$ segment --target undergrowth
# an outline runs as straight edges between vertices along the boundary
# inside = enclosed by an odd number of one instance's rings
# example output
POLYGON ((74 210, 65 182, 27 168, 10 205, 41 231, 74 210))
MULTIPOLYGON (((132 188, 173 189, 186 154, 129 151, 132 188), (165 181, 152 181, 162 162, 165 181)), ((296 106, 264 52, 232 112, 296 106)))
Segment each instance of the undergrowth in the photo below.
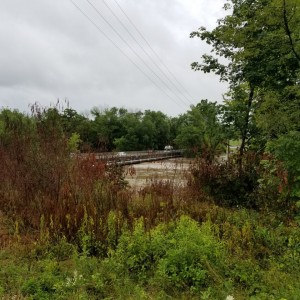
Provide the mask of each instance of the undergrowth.
MULTIPOLYGON (((107 256, 101 257, 93 255, 88 251, 91 242, 88 237, 82 237, 82 249, 62 238, 55 243, 48 241, 25 244, 16 241, 0 251, 0 290, 4 299, 10 299, 15 295, 28 299, 100 299, 183 299, 226 299, 227 295, 233 295, 235 299, 298 299, 300 291, 298 283, 300 271, 300 234, 296 228, 261 221, 257 213, 249 214, 244 210, 234 212, 226 211, 228 219, 226 224, 208 219, 201 224, 187 216, 165 223, 161 222, 150 230, 145 229, 145 220, 141 218, 135 220, 131 228, 125 224, 122 228, 117 242, 115 241, 116 231, 115 225, 110 227, 107 256)), ((116 215, 110 215, 111 223, 115 219, 116 215)))
POLYGON ((299 299, 300 261, 300 234, 294 207, 289 201, 285 211, 280 211, 284 206, 283 195, 278 187, 284 184, 284 172, 277 165, 274 174, 266 174, 270 164, 261 166, 256 163, 256 157, 249 156, 240 170, 234 164, 222 166, 200 160, 194 162, 189 173, 187 186, 177 187, 173 180, 167 181, 153 180, 136 194, 126 184, 123 168, 117 165, 107 165, 105 161, 99 161, 94 154, 72 155, 74 140, 64 132, 57 108, 45 109, 34 107, 30 118, 18 113, 2 112, 1 126, 0 159, 2 166, 0 172, 0 299, 217 299, 225 299, 231 296, 235 299, 299 299), (277 171, 283 175, 276 181, 268 182, 277 171), (271 200, 271 195, 281 204, 277 207, 271 200))

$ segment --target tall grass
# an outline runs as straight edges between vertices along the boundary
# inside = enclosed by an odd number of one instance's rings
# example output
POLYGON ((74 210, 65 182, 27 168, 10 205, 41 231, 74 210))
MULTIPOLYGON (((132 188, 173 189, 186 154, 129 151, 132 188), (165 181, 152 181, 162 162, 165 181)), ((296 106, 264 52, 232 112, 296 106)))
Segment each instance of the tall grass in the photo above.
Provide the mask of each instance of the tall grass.
POLYGON ((17 223, 17 231, 29 235, 33 238, 54 241, 64 237, 67 241, 76 243, 82 251, 82 236, 88 237, 92 253, 105 253, 108 244, 107 240, 111 226, 110 214, 115 213, 114 225, 116 240, 123 225, 131 226, 134 219, 143 217, 145 225, 149 229, 160 222, 168 222, 183 213, 181 210, 184 197, 173 180, 165 181, 155 179, 136 196, 127 186, 123 167, 97 160, 93 153, 82 156, 71 153, 70 138, 64 130, 60 112, 58 108, 42 108, 36 105, 32 109, 31 116, 26 116, 18 112, 2 111, 2 125, 4 129, 1 133, 0 158, 2 165, 0 172, 0 200, 1 210, 11 219, 11 230, 15 230, 17 223))
POLYGON ((106 229, 102 225, 106 223, 107 216, 111 210, 121 210, 123 215, 129 219, 127 204, 129 197, 124 185, 123 171, 116 166, 107 167, 104 161, 97 161, 94 155, 87 155, 84 159, 70 155, 69 138, 63 131, 59 112, 57 108, 43 109, 34 105, 31 118, 17 112, 1 112, 4 116, 2 121, 4 130, 1 134, 0 157, 2 167, 0 171, 0 200, 1 210, 10 217, 14 224, 18 224, 19 230, 34 233, 46 228, 51 237, 64 235, 69 240, 75 240, 77 232, 82 228, 84 218, 87 214, 89 221, 89 230, 95 234, 100 240, 104 238, 106 229))

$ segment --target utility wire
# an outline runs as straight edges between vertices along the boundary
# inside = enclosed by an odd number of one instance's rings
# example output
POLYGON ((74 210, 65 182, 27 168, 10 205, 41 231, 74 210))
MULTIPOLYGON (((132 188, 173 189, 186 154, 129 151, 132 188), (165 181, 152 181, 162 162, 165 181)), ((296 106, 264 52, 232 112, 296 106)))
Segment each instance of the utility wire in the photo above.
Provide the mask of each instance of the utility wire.
POLYGON ((174 92, 164 80, 158 75, 140 55, 126 40, 114 27, 97 8, 96 6, 92 4, 90 0, 86 0, 89 4, 96 12, 101 18, 115 33, 130 49, 141 61, 156 78, 163 83, 163 84, 173 95, 179 99, 183 104, 188 106, 189 105, 185 102, 176 94, 174 92))
MULTIPOLYGON (((105 0, 102 0, 102 1, 112 14, 118 21, 119 23, 131 37, 136 43, 140 48, 152 62, 160 71, 165 77, 168 81, 177 91, 180 94, 190 103, 188 104, 192 104, 190 100, 191 99, 189 99, 178 89, 177 85, 172 82, 169 77, 166 73, 147 51, 145 49, 130 31, 124 24, 113 10, 105 0)), ((152 47, 149 44, 150 48, 152 47)))
POLYGON ((170 70, 159 56, 141 32, 137 27, 126 13, 117 0, 114 0, 114 1, 125 16, 130 23, 134 28, 139 35, 141 37, 151 50, 152 52, 160 62, 166 69, 168 72, 173 78, 181 87, 186 93, 190 98, 192 101, 193 99, 193 98, 187 90, 180 82, 176 77, 170 70))
POLYGON ((170 99, 175 102, 176 102, 176 104, 180 106, 180 104, 168 94, 166 93, 164 89, 159 86, 151 77, 140 68, 138 64, 137 64, 120 48, 117 43, 116 43, 99 27, 83 10, 72 0, 69 1, 81 12, 82 16, 83 15, 96 27, 98 31, 102 33, 121 53, 142 73, 159 89, 170 99))

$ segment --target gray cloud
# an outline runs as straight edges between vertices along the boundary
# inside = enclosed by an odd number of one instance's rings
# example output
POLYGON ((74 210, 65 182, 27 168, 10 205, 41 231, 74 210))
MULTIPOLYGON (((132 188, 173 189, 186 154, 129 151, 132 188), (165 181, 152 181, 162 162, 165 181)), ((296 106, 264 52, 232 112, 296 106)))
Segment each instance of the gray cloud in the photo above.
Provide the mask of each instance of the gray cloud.
MULTIPOLYGON (((79 111, 86 111, 95 106, 121 106, 131 109, 142 109, 160 110, 169 115, 175 115, 186 112, 190 104, 195 104, 201 99, 207 98, 212 101, 221 101, 226 88, 225 84, 220 84, 216 76, 194 72, 189 68, 192 62, 200 59, 201 54, 209 51, 208 47, 199 40, 189 39, 189 33, 202 25, 213 28, 222 13, 221 8, 225 1, 162 0, 117 0, 149 42, 161 59, 193 97, 189 103, 169 83, 155 66, 114 18, 102 1, 90 0, 126 41, 162 79, 167 82, 174 92, 182 98, 182 102, 169 91, 161 82, 132 52, 129 48, 101 18, 85 0, 73 0, 118 46, 161 89, 158 88, 139 70, 78 11, 71 1, 51 0, 2 0, 0 6, 0 43, 1 47, 0 58, 0 107, 17 108, 22 111, 28 110, 28 104, 37 101, 46 106, 56 101, 57 98, 69 100, 70 106, 79 111)), ((112 0, 106 0, 115 13, 123 20, 136 39, 141 39, 112 0)), ((162 67, 160 61, 156 59, 156 63, 162 67)), ((140 40, 143 46, 147 46, 144 41, 140 40)))

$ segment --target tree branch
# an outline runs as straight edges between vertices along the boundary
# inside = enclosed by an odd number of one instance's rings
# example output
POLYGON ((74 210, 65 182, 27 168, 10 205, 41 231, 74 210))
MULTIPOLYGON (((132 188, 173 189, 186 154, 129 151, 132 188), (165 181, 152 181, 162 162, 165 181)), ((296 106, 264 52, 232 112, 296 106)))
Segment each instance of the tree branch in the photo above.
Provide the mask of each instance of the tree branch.
POLYGON ((289 24, 287 16, 286 4, 286 0, 283 0, 283 17, 285 29, 287 35, 289 39, 290 44, 292 49, 292 51, 298 60, 300 61, 300 56, 295 49, 293 40, 291 35, 291 31, 289 27, 289 24))

